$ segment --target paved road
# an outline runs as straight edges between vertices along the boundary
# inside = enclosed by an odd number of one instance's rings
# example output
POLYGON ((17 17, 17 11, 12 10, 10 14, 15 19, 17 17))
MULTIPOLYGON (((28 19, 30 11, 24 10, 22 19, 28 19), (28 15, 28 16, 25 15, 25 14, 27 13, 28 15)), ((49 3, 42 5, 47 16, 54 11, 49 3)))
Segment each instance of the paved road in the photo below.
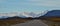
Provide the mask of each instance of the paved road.
POLYGON ((11 26, 48 26, 48 25, 44 23, 40 20, 30 20, 32 21, 27 21, 29 22, 19 24, 13 25, 11 26))

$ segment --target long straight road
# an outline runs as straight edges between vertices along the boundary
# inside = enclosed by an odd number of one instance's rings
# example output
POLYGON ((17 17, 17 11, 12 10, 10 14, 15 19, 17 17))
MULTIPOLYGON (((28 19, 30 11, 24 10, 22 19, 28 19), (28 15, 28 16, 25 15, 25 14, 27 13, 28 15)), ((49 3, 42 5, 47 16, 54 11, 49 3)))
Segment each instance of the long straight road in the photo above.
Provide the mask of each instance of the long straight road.
POLYGON ((32 20, 24 23, 13 25, 11 26, 48 26, 48 25, 44 23, 40 20, 32 20))

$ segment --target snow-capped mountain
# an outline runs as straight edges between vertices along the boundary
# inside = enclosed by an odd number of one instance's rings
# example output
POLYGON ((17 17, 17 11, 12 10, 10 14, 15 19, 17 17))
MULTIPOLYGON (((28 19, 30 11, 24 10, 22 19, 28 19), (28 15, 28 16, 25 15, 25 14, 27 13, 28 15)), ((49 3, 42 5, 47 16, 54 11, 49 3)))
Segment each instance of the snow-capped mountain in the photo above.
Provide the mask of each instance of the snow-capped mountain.
POLYGON ((10 12, 12 13, 0 13, 0 17, 1 16, 0 18, 4 18, 10 17, 17 16, 24 18, 29 17, 33 17, 33 18, 41 16, 45 14, 46 13, 37 13, 39 14, 32 12, 18 12, 20 13, 14 12, 10 12))
POLYGON ((37 17, 44 15, 46 13, 39 13, 37 14, 32 12, 28 13, 29 12, 22 12, 24 13, 20 13, 19 16, 22 17, 34 17, 32 18, 37 17))
POLYGON ((37 14, 33 13, 34 12, 29 13, 27 12, 23 12, 22 14, 21 12, 19 16, 22 17, 36 17, 37 14))

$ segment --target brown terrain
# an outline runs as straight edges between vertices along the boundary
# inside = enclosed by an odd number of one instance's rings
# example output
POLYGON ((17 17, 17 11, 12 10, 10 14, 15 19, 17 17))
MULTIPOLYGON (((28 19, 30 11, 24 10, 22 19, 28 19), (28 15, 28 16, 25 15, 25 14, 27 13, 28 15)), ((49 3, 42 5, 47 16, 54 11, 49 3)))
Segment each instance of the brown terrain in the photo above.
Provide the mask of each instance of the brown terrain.
POLYGON ((16 24, 23 23, 32 19, 27 18, 24 18, 14 17, 13 18, 1 19, 0 20, 0 26, 8 26, 16 24))
POLYGON ((52 16, 54 17, 44 17, 46 18, 42 21, 45 23, 49 25, 50 26, 60 26, 60 17, 58 17, 52 16))
MULTIPOLYGON (((8 26, 16 24, 24 23, 28 21, 32 20, 34 19, 30 17, 28 18, 22 18, 18 17, 14 16, 16 17, 10 17, 6 19, 0 19, 0 26, 8 26)), ((41 19, 42 21, 49 26, 60 26, 60 17, 48 17, 50 18, 45 17, 42 19, 40 17, 40 19, 36 18, 34 18, 40 20, 41 19)))

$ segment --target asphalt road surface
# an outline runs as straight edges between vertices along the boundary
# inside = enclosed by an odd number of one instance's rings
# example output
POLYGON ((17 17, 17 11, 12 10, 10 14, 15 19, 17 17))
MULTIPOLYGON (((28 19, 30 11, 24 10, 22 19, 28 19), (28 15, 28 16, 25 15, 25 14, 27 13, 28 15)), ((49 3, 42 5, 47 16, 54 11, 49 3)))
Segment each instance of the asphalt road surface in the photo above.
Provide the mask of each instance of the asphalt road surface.
POLYGON ((32 20, 24 23, 13 25, 11 26, 48 26, 48 25, 44 23, 40 20, 32 20))

